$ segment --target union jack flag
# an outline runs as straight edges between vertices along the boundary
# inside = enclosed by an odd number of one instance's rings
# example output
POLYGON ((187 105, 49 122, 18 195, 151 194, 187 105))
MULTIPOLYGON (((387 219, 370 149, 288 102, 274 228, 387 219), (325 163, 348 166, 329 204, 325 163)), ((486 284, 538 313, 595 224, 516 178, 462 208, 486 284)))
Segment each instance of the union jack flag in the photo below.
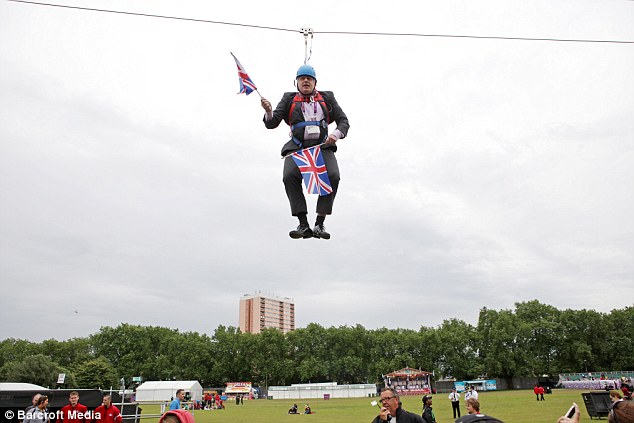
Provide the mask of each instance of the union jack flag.
POLYGON ((291 156, 297 165, 302 175, 308 194, 319 194, 319 196, 324 196, 332 193, 333 191, 327 172, 323 157, 319 146, 312 147, 297 151, 291 154, 291 156))
POLYGON ((240 90, 238 94, 245 93, 247 96, 255 90, 257 91, 257 88, 246 72, 245 70, 237 58, 231 53, 236 63, 238 69, 238 73, 240 85, 240 90))

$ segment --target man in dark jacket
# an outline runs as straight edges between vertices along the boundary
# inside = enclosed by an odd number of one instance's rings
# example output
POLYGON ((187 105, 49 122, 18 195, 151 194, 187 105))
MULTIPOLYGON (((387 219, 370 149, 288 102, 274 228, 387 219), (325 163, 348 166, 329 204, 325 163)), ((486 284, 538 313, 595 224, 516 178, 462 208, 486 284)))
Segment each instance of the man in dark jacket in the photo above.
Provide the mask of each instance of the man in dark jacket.
POLYGON ((436 423, 435 416, 435 415, 432 408, 432 396, 428 395, 426 395, 422 397, 423 407, 422 419, 427 423, 436 423))
POLYGON ((335 157, 336 142, 346 136, 349 126, 347 117, 337 102, 332 91, 316 91, 316 72, 311 65, 303 65, 297 70, 296 81, 298 92, 286 92, 275 109, 267 99, 261 98, 261 104, 265 111, 264 122, 267 129, 274 129, 284 120, 291 128, 291 139, 282 148, 282 156, 288 156, 284 161, 283 179, 292 214, 299 219, 299 226, 288 233, 290 237, 295 239, 316 237, 314 238, 329 239, 331 235, 325 230, 324 223, 325 217, 331 214, 334 200, 337 192, 340 176, 337 161, 335 157), (314 228, 310 228, 307 217, 308 210, 302 188, 303 177, 296 163, 290 156, 292 152, 324 143, 321 150, 333 193, 319 197, 317 201, 317 216, 314 228), (328 135, 328 126, 333 121, 338 127, 328 135))
POLYGON ((421 416, 402 409, 398 392, 392 388, 384 388, 381 392, 380 397, 381 409, 380 413, 371 423, 386 423, 395 418, 397 423, 424 423, 421 416))

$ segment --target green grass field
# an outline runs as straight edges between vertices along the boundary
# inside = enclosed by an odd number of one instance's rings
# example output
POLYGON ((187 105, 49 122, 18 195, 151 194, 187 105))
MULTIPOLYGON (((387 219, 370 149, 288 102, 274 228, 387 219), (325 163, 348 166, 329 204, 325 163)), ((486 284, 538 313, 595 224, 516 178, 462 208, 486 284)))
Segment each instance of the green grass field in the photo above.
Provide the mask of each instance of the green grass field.
MULTIPOLYGON (((370 406, 371 398, 355 398, 353 399, 335 399, 325 400, 321 399, 301 400, 261 400, 245 401, 243 405, 237 406, 233 401, 227 401, 225 410, 195 411, 195 423, 346 423, 355 422, 370 423, 378 413, 378 408, 370 406), (296 402, 301 411, 307 401, 316 414, 306 415, 288 415, 287 410, 296 402)), ((573 401, 580 405, 582 421, 591 421, 584 407, 580 390, 553 390, 553 394, 545 395, 545 401, 537 402, 531 389, 519 391, 492 391, 480 393, 481 412, 495 417, 507 423, 553 423, 566 412, 573 401)), ((448 394, 438 394, 433 396, 433 406, 438 423, 450 423, 454 421, 448 394)), ((414 397, 402 397, 403 409, 420 414, 422 410, 421 396, 414 397)), ((142 414, 159 414, 159 406, 145 405, 142 414)), ((464 403, 461 398, 461 412, 465 414, 464 403)))

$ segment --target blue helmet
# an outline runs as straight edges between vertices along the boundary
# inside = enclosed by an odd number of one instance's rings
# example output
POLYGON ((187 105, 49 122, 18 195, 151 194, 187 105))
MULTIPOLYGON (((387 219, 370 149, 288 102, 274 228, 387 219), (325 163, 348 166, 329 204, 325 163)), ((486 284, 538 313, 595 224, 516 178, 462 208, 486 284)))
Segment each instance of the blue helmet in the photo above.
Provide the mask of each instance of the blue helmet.
POLYGON ((298 70, 296 75, 296 79, 300 77, 301 76, 309 76, 316 80, 317 81, 315 69, 312 66, 308 65, 302 65, 298 70))

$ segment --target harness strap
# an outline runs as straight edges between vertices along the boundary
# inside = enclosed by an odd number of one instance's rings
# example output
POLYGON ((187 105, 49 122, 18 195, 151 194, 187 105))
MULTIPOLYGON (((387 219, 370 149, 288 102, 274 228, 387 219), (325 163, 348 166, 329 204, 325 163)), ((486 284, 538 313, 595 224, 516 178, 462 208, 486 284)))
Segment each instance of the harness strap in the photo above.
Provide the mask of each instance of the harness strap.
POLYGON ((293 125, 291 125, 291 131, 298 128, 302 128, 308 126, 321 126, 321 122, 319 121, 301 121, 303 122, 299 122, 293 125))
MULTIPOLYGON (((306 102, 310 102, 310 96, 305 96, 299 93, 294 96, 291 105, 288 115, 288 124, 291 125, 293 113, 298 102, 299 103, 306 102)), ((321 105, 324 112, 326 124, 330 124, 330 116, 329 112, 328 107, 322 95, 317 91, 315 91, 315 96, 313 96, 312 100, 319 103, 321 105)))
POLYGON ((296 129, 303 128, 307 126, 319 126, 323 128, 327 128, 330 121, 330 116, 327 105, 322 95, 318 91, 314 91, 316 95, 312 96, 312 101, 319 103, 323 110, 325 119, 318 121, 301 121, 291 125, 292 120, 292 116, 297 104, 304 102, 308 102, 311 100, 310 96, 304 96, 299 93, 294 96, 288 115, 288 124, 290 125, 291 133, 291 139, 298 147, 303 148, 303 143, 298 138, 293 135, 293 131, 296 129))

